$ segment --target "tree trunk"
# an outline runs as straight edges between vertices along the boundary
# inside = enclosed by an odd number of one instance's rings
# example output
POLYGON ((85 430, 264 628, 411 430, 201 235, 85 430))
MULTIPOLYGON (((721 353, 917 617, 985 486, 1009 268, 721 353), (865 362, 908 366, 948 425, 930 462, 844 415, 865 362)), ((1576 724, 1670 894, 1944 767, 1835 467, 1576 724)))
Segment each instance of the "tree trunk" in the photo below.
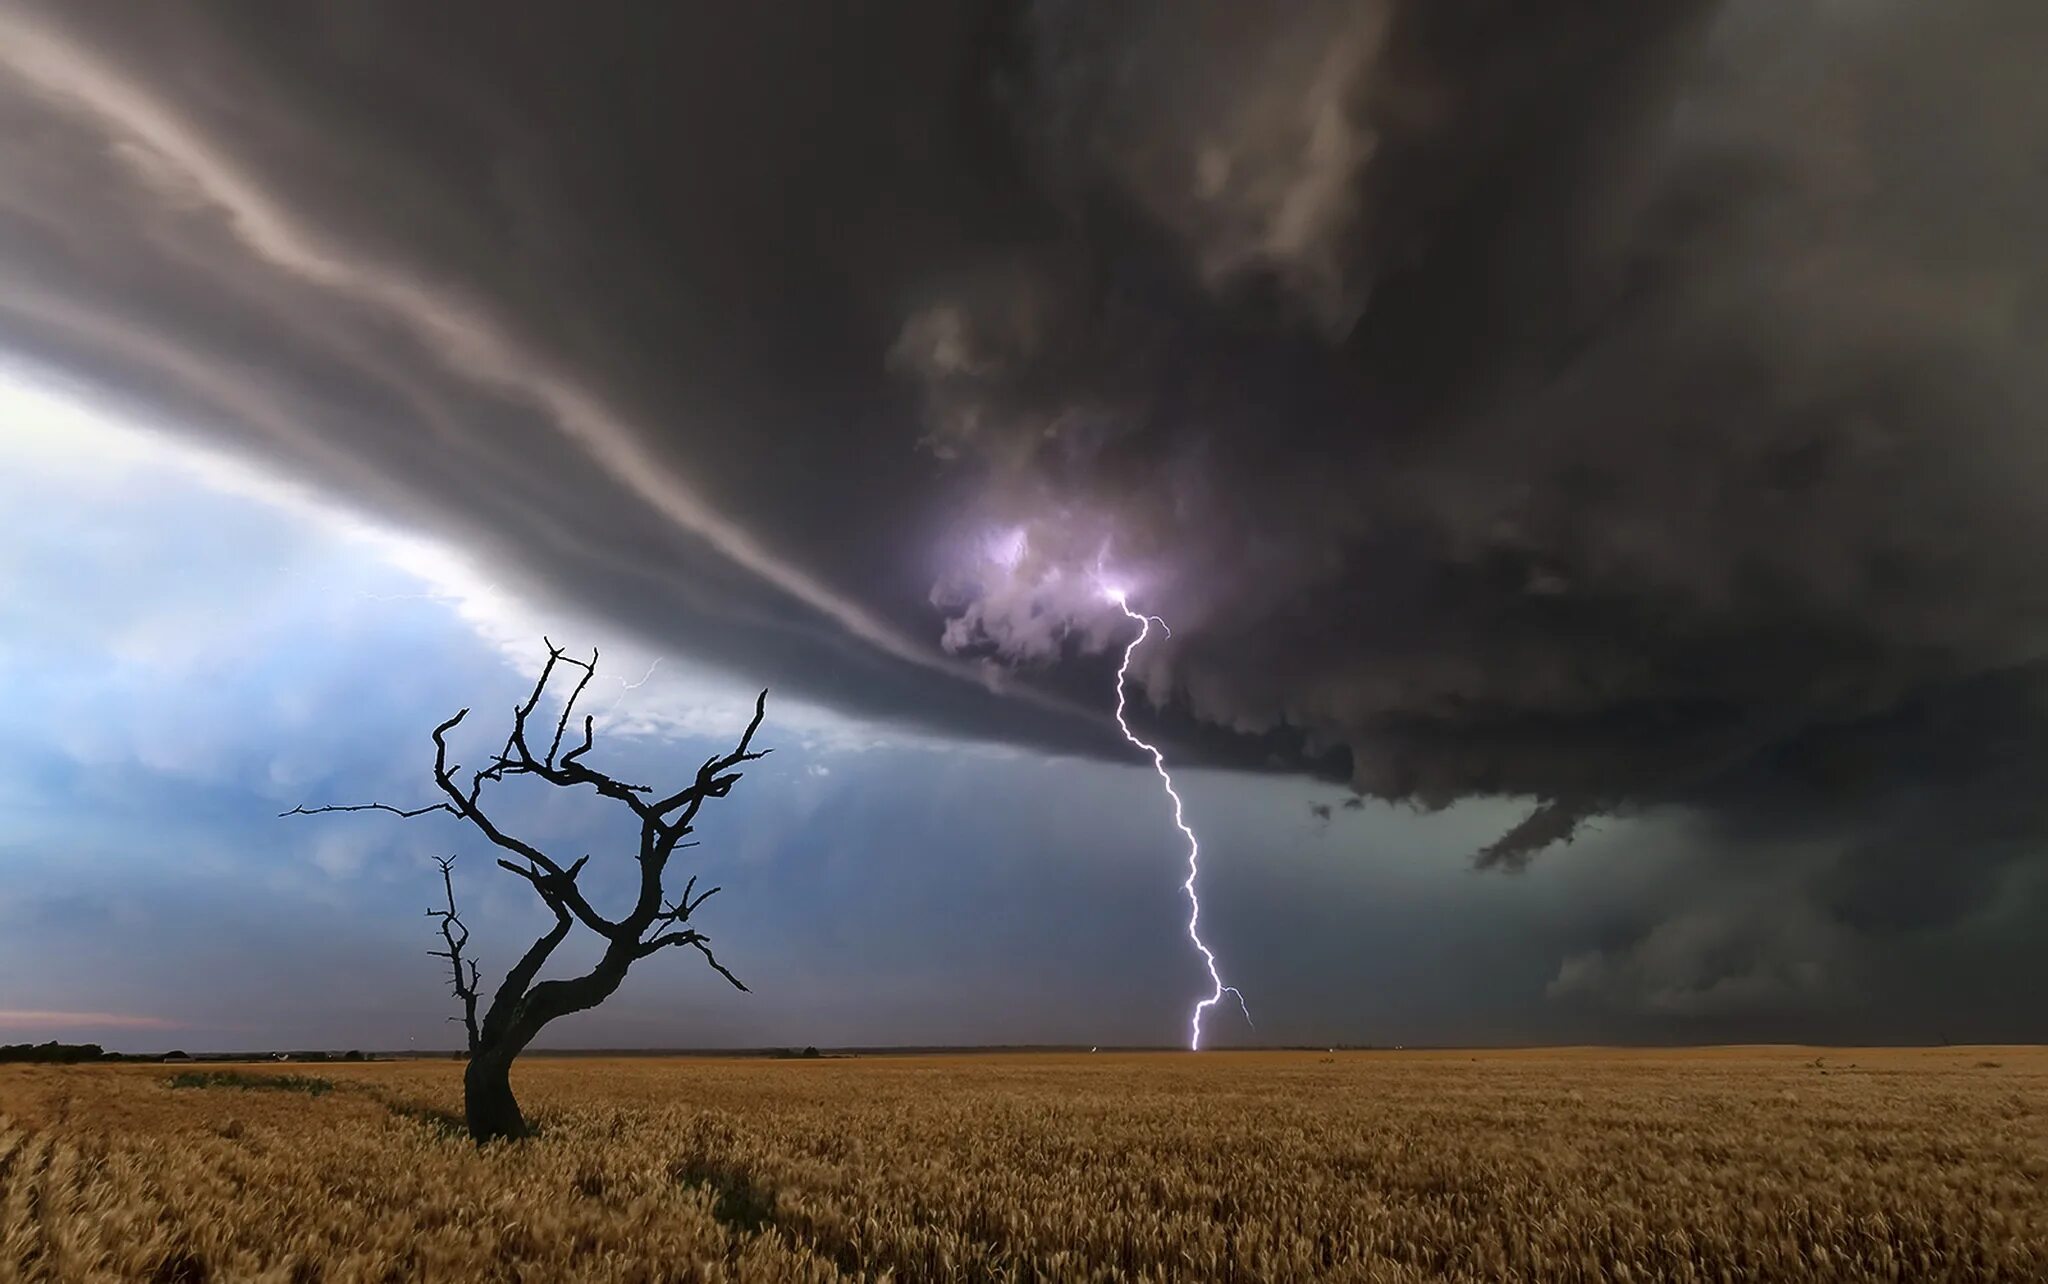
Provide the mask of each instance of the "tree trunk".
POLYGON ((496 1050, 476 1053, 469 1062, 465 1074, 465 1121, 472 1139, 480 1144, 491 1140, 524 1138, 528 1128, 509 1084, 509 1072, 514 1054, 496 1050))
MULTIPOLYGON (((588 975, 571 980, 543 982, 521 995, 502 987, 481 1027, 480 1049, 472 1053, 465 1075, 465 1121, 471 1137, 479 1144, 498 1139, 521 1139, 530 1133, 510 1086, 509 1075, 512 1064, 544 1026, 561 1015, 595 1006, 616 990, 633 955, 615 944, 588 975)), ((559 930, 536 945, 535 966, 559 937, 559 930)), ((531 971, 524 962, 506 982, 524 984, 531 971)))

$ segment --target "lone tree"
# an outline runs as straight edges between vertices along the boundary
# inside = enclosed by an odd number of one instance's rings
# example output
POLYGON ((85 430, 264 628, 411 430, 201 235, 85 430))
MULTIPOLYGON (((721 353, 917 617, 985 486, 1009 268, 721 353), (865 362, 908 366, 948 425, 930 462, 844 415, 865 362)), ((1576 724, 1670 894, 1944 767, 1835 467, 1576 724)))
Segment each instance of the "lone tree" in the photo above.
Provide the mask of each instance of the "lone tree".
POLYGON ((562 743, 576 704, 595 672, 598 656, 576 661, 545 639, 549 656, 530 695, 516 708, 506 747, 485 767, 471 772, 466 787, 457 780, 462 766, 448 764, 446 737, 470 712, 466 707, 433 729, 433 778, 446 800, 408 809, 381 802, 293 808, 286 816, 355 811, 383 811, 407 818, 443 811, 470 823, 497 847, 511 854, 496 864, 527 881, 557 920, 507 972, 479 1021, 480 972, 467 950, 469 933, 458 912, 452 880, 453 857, 441 859, 446 908, 426 911, 438 923, 445 948, 431 953, 448 961, 468 1047, 464 1108, 468 1132, 478 1141, 525 1136, 526 1125, 508 1081, 512 1062, 551 1020, 598 1005, 615 992, 634 963, 670 947, 692 947, 736 989, 747 989, 712 953, 709 938, 688 924, 695 912, 719 887, 697 893, 693 875, 673 901, 663 889, 670 859, 682 846, 704 801, 726 796, 742 774, 734 768, 766 755, 750 747, 765 714, 765 689, 735 750, 704 761, 689 784, 664 795, 593 769, 582 761, 593 745, 594 718, 583 717, 581 743, 562 753, 562 743), (639 892, 629 912, 617 920, 605 917, 587 899, 576 883, 590 856, 566 864, 497 826, 481 803, 484 787, 512 776, 531 776, 563 789, 584 786, 631 809, 638 820, 639 892), (537 980, 550 955, 578 922, 605 941, 602 957, 587 973, 567 979, 537 980), (542 754, 528 740, 529 719, 560 665, 581 670, 542 754))

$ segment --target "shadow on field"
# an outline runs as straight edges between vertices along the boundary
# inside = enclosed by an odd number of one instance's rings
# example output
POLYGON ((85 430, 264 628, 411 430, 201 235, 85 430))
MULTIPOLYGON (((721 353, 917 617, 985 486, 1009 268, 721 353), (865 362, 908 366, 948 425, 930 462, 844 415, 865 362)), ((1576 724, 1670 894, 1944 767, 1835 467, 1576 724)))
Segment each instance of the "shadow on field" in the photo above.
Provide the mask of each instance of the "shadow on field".
POLYGON ((381 1097, 380 1102, 396 1116, 425 1125, 444 1139, 468 1139, 467 1124, 462 1114, 451 1110, 381 1097))
MULTIPOLYGON (((712 1194, 711 1215, 735 1236, 727 1252, 737 1253, 744 1238, 772 1234, 790 1248, 831 1260, 846 1278, 923 1279, 943 1268, 928 1245, 906 1250, 898 1245, 865 1243, 837 1217, 817 1218, 799 1206, 782 1207, 775 1186, 753 1175, 736 1157, 743 1150, 738 1133, 722 1120, 699 1119, 683 1155, 668 1170, 676 1183, 712 1194)), ((1015 1249, 1002 1240, 1000 1229, 961 1227, 946 1250, 945 1268, 956 1278, 1009 1279, 1018 1273, 1021 1261, 1015 1249)))
POLYGON ((298 1092, 317 1097, 333 1091, 336 1085, 330 1080, 310 1076, 257 1074, 223 1070, 219 1071, 184 1071, 169 1077, 164 1081, 171 1089, 195 1089, 228 1088, 244 1090, 285 1091, 298 1092))
POLYGON ((462 1112, 393 1098, 370 1084, 343 1084, 317 1077, 244 1072, 229 1070, 181 1072, 163 1079, 170 1089, 223 1089, 297 1092, 316 1097, 337 1091, 357 1092, 372 1098, 396 1116, 424 1125, 444 1139, 466 1139, 469 1133, 462 1112))
POLYGON ((167 1252, 148 1277, 149 1284, 203 1284, 210 1277, 205 1262, 200 1256, 188 1249, 178 1249, 167 1252))
POLYGON ((755 1234, 769 1228, 780 1229, 776 1219, 776 1198, 773 1189, 757 1184, 746 1174, 699 1152, 679 1162, 671 1171, 675 1179, 685 1185, 709 1190, 713 1195, 712 1216, 730 1229, 747 1234, 755 1234))

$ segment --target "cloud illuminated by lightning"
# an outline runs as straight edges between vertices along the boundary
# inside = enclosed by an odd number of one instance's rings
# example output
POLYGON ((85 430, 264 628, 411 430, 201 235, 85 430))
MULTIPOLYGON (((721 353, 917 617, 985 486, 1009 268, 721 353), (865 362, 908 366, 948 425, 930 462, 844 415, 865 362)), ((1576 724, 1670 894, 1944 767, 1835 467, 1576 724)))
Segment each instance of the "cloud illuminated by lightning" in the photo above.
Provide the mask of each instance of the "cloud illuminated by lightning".
POLYGON ((1160 750, 1134 733, 1126 719, 1126 679, 1131 659, 1138 647, 1146 640, 1154 622, 1170 637, 1172 632, 1162 619, 1132 610, 1124 590, 1110 587, 1105 593, 1140 629, 1125 649, 1117 674, 1115 719, 1127 741, 1149 754, 1173 810, 1174 824, 1186 840, 1188 848, 1188 874, 1182 885, 1191 907, 1186 932, 1203 959, 1212 984, 1212 994, 1196 1003, 1191 1016, 1190 1050, 1199 1050, 1204 1012, 1227 993, 1236 997, 1248 1023, 1252 1024, 1249 1010, 1241 991, 1222 982, 1215 955, 1198 934, 1200 906, 1197 890, 1200 851, 1198 837, 1185 820, 1182 800, 1175 787, 1160 750))

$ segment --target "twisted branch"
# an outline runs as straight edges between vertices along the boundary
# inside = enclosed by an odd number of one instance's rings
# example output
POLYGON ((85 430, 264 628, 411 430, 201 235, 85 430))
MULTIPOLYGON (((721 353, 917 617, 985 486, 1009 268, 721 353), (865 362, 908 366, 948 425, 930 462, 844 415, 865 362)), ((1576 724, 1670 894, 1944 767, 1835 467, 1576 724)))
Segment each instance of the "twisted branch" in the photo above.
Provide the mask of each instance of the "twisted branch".
POLYGON ((447 735, 468 717, 465 707, 433 729, 433 781, 446 800, 407 809, 383 802, 295 807, 281 816, 380 810, 406 819, 440 811, 468 822, 507 855, 496 864, 527 881, 557 920, 506 975, 480 1025, 477 1019, 478 970, 463 952, 469 936, 457 913, 452 887, 452 857, 441 860, 448 909, 427 911, 440 922, 446 949, 431 952, 448 960, 471 1050, 508 1048, 515 1054, 549 1019, 598 1004, 617 987, 630 963, 673 945, 697 949, 713 969, 739 990, 748 988, 711 953, 708 936, 684 924, 720 887, 697 893, 694 875, 673 902, 664 897, 662 883, 672 854, 696 843, 684 841, 706 799, 725 797, 744 774, 734 768, 765 757, 769 750, 753 750, 752 742, 765 717, 766 689, 760 693, 751 719, 733 751, 706 759, 686 786, 654 801, 649 786, 625 782, 583 762, 594 744, 594 717, 584 715, 581 742, 562 752, 576 706, 592 679, 600 656, 594 649, 588 661, 573 659, 546 638, 547 659, 530 693, 513 710, 512 725, 502 750, 462 783, 460 766, 448 763, 447 735), (596 911, 576 882, 590 857, 586 854, 565 866, 534 845, 501 829, 482 804, 484 785, 525 774, 559 787, 584 787, 625 804, 641 822, 637 856, 641 874, 639 893, 630 912, 616 921, 596 911), (577 921, 608 942, 602 958, 588 974, 567 980, 536 983, 538 972, 577 921), (581 672, 563 705, 544 754, 536 755, 529 744, 528 724, 559 664, 581 672))

